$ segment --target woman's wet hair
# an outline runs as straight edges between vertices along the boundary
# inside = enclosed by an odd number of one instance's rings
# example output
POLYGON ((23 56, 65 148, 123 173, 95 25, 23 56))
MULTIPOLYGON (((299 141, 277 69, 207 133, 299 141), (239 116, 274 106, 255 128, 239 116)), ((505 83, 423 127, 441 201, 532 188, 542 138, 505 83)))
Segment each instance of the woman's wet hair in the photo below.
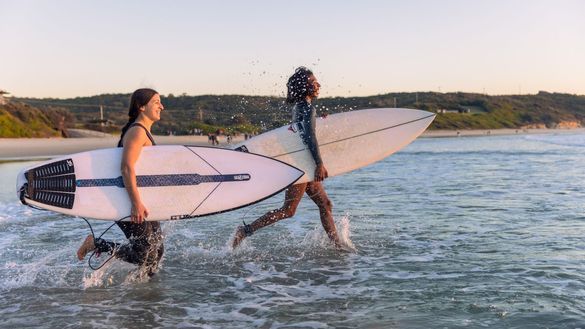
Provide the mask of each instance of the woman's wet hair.
POLYGON ((287 86, 287 95, 286 102, 290 104, 297 103, 306 99, 306 97, 312 94, 314 90, 313 85, 309 83, 309 77, 314 73, 305 67, 300 67, 295 70, 293 75, 288 79, 287 86))
POLYGON ((152 89, 148 88, 141 88, 134 91, 132 95, 130 100, 130 104, 128 112, 128 121, 124 127, 123 127, 120 139, 120 142, 129 128, 135 121, 138 117, 140 113, 140 108, 148 104, 154 95, 158 94, 158 92, 152 89))

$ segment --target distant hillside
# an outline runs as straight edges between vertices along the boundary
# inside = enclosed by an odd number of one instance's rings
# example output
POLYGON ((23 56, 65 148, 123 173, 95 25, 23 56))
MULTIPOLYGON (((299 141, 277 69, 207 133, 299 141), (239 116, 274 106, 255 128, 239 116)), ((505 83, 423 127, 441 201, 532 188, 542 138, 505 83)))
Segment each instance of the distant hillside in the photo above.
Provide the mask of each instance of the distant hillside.
POLYGON ((62 126, 67 122, 72 122, 73 119, 67 110, 62 110, 46 108, 42 110, 23 103, 15 102, 10 102, 4 105, 0 105, 0 138, 37 137, 53 137, 61 135, 60 125, 62 126))
MULTIPOLYGON (((320 99, 315 103, 320 112, 334 113, 366 108, 383 107, 400 107, 421 109, 438 113, 437 118, 429 129, 483 129, 516 128, 534 125, 543 125, 551 128, 568 122, 574 125, 579 125, 585 122, 585 96, 542 92, 535 95, 520 95, 492 96, 468 93, 446 93, 421 92, 417 93, 394 93, 365 97, 356 97, 344 98, 340 97, 320 99)), ((210 131, 219 127, 241 131, 262 130, 274 128, 286 124, 290 119, 289 106, 285 105, 282 98, 274 97, 228 95, 218 96, 206 95, 202 96, 170 95, 162 97, 165 108, 161 122, 153 127, 154 132, 160 134, 171 132, 178 134, 190 134, 194 128, 210 131)), ((42 108, 60 108, 69 110, 81 127, 114 131, 126 122, 130 94, 105 94, 97 96, 68 99, 21 99, 19 100, 42 108), (100 124, 100 105, 102 106, 104 119, 100 124)))
POLYGON ((556 127, 559 123, 572 121, 580 124, 585 122, 585 96, 542 92, 535 95, 521 95, 491 96, 479 94, 463 93, 438 93, 426 92, 424 93, 399 93, 357 98, 341 98, 323 99, 319 103, 334 112, 338 109, 349 107, 353 109, 372 107, 394 107, 396 102, 396 107, 412 108, 425 110, 439 113, 429 129, 481 129, 520 128, 524 126, 543 124, 550 128, 556 127))

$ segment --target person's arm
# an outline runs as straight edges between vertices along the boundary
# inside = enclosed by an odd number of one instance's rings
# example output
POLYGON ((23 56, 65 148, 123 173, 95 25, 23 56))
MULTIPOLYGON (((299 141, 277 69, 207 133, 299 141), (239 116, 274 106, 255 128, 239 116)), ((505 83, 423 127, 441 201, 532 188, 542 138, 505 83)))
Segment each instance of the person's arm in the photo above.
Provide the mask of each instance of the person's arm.
POLYGON ((312 108, 308 104, 301 109, 300 109, 303 113, 302 120, 303 120, 302 124, 304 128, 305 138, 305 142, 314 160, 316 165, 315 176, 314 181, 321 181, 328 177, 328 173, 323 164, 317 139, 316 134, 316 121, 314 113, 312 113, 312 108))
POLYGON ((142 223, 148 216, 148 211, 141 201, 140 195, 137 187, 135 169, 135 165, 140 155, 143 146, 145 145, 148 138, 143 130, 139 128, 131 128, 126 134, 124 142, 121 165, 121 171, 125 187, 128 193, 132 205, 131 210, 131 221, 135 223, 142 223))

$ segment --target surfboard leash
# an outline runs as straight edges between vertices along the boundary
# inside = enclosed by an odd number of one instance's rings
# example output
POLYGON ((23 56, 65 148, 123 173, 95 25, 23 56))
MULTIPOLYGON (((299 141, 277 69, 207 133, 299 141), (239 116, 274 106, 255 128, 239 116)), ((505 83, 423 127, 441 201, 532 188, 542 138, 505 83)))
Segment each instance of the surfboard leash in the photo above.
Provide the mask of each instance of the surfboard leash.
MULTIPOLYGON (((94 256, 97 257, 101 256, 99 255, 102 253, 98 251, 96 246, 92 252, 88 259, 88 265, 91 269, 95 271, 100 269, 115 256, 113 250, 111 256, 101 263, 98 267, 94 267, 92 264, 92 260, 94 256)), ((86 218, 82 217, 81 217, 88 225, 90 229, 92 236, 94 239, 94 244, 99 239, 109 230, 115 225, 121 221, 125 219, 130 217, 131 216, 127 216, 117 220, 113 223, 96 238, 95 233, 92 226, 86 218)))

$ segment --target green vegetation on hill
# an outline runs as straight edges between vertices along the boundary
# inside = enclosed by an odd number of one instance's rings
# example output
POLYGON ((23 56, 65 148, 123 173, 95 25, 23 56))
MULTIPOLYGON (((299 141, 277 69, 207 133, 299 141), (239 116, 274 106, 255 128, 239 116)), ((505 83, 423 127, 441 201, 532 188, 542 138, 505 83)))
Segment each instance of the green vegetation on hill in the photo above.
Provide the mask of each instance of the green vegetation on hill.
POLYGON ((494 96, 466 93, 399 93, 349 99, 339 98, 323 99, 318 103, 335 110, 342 107, 354 109, 373 107, 393 107, 396 99, 396 107, 412 108, 425 110, 439 113, 429 129, 483 129, 520 128, 528 125, 543 124, 551 128, 564 121, 585 122, 585 96, 542 92, 535 95, 514 95, 494 96))
POLYGON ((37 137, 52 137, 61 135, 59 128, 60 121, 65 122, 70 115, 66 110, 49 109, 41 110, 26 104, 13 102, 0 106, 0 138, 37 137))
MULTIPOLYGON (((175 134, 191 134, 194 129, 200 129, 204 133, 214 132, 221 129, 227 132, 256 133, 264 129, 273 128, 285 124, 290 116, 289 107, 284 105, 282 99, 274 97, 227 95, 221 96, 204 95, 200 96, 175 96, 171 94, 162 98, 165 107, 161 121, 153 127, 153 133, 158 134, 166 134, 171 132, 175 134)), ((127 110, 129 104, 130 94, 107 94, 91 97, 81 97, 70 99, 18 99, 43 109, 48 106, 68 109, 78 123, 76 127, 100 130, 111 132, 123 126, 128 121, 127 110), (100 105, 102 106, 104 124, 100 124, 100 105)))
MULTIPOLYGON (((356 97, 344 98, 340 97, 319 99, 315 104, 320 112, 334 113, 367 108, 390 107, 399 107, 420 109, 439 113, 429 129, 482 129, 519 128, 530 125, 544 125, 554 127, 561 122, 585 122, 585 96, 542 92, 535 95, 515 95, 493 96, 470 93, 446 93, 421 92, 417 93, 394 93, 364 97, 356 97)), ((291 118, 289 106, 284 103, 284 98, 274 97, 229 95, 217 96, 212 95, 194 96, 170 94, 162 97, 165 108, 160 122, 152 128, 156 134, 192 134, 195 128, 207 133, 222 129, 227 132, 256 132, 281 126, 287 124, 291 118)), ((45 109, 66 108, 78 123, 76 126, 109 131, 116 131, 126 123, 129 94, 105 94, 97 96, 68 99, 19 99, 23 102, 45 109), (100 104, 103 110, 104 121, 100 121, 100 104)))

